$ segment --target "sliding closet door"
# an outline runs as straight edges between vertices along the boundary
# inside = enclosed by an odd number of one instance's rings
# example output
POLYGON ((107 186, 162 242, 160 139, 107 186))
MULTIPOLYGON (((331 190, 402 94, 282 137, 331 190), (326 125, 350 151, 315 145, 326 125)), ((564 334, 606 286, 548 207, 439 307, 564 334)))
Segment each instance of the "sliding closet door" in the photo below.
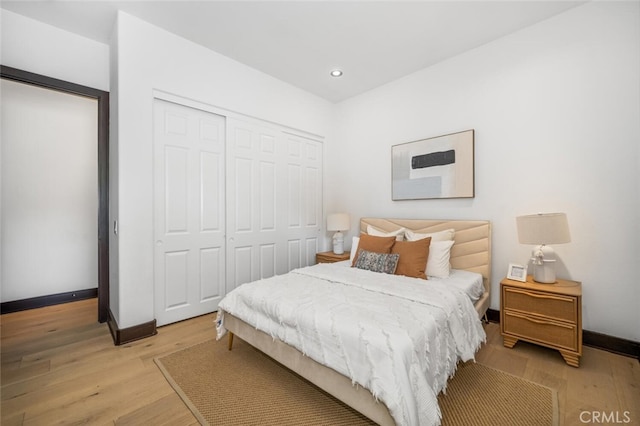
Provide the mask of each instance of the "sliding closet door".
POLYGON ((321 226, 321 143, 287 134, 274 127, 255 121, 227 118, 227 292, 243 283, 284 273, 292 269, 314 263, 314 258, 321 226))
POLYGON ((154 255, 155 307, 157 324, 161 325, 215 311, 219 301, 225 293, 225 166, 225 118, 215 114, 156 99, 154 103, 154 213, 155 251, 154 255))
POLYGON ((318 240, 322 226, 322 144, 317 141, 287 133, 283 133, 284 143, 286 150, 286 204, 287 208, 286 221, 284 228, 286 240, 287 271, 296 268, 315 264, 315 256, 318 250, 318 240))
POLYGON ((227 250, 227 292, 243 283, 272 276, 283 269, 282 260, 277 254, 277 218, 282 213, 279 209, 282 204, 278 187, 281 182, 280 150, 277 130, 256 124, 235 119, 227 119, 227 137, 228 141, 227 162, 228 171, 227 220, 228 243, 227 250))

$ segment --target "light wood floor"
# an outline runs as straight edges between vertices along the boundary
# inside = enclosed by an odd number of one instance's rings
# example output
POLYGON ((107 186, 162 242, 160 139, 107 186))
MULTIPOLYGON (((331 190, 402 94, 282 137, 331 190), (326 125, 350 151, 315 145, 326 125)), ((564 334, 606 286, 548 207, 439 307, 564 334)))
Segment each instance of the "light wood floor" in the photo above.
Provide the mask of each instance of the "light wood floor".
MULTIPOLYGON (((160 328, 158 335, 119 347, 114 346, 106 324, 97 324, 97 303, 95 299, 28 311, 2 315, 0 319, 1 345, 1 422, 2 426, 19 425, 86 424, 151 425, 192 425, 198 422, 166 381, 155 364, 153 358, 214 337, 214 313, 160 328)), ((503 348, 498 324, 489 324, 485 326, 489 338, 477 355, 478 362, 542 384, 558 390, 561 425, 581 425, 580 416, 581 411, 618 413, 619 420, 624 420, 624 411, 633 424, 640 424, 640 365, 637 360, 586 347, 579 369, 567 366, 558 352, 520 342, 512 349, 503 348)), ((593 419, 583 414, 583 420, 593 419)))

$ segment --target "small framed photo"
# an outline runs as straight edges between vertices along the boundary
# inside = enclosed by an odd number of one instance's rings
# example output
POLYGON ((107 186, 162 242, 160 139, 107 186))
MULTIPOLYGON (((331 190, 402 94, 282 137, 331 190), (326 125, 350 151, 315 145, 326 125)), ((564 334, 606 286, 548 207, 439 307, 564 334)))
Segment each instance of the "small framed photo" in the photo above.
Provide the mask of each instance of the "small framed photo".
POLYGON ((523 282, 526 282, 527 274, 527 266, 511 263, 509 265, 507 276, 508 279, 515 280, 523 282))

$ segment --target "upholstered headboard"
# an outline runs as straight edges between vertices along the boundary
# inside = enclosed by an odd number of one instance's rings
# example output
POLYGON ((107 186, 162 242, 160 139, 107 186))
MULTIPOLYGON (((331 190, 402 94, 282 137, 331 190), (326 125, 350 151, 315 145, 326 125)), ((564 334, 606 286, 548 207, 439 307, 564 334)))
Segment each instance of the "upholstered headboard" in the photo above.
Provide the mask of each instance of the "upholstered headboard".
POLYGON ((391 232, 401 228, 405 228, 418 233, 431 233, 448 229, 455 229, 454 244, 451 250, 450 262, 453 268, 471 271, 479 273, 483 276, 487 303, 491 285, 491 225, 490 221, 448 220, 403 219, 369 218, 362 218, 360 222, 360 231, 366 233, 368 224, 382 231, 391 232))

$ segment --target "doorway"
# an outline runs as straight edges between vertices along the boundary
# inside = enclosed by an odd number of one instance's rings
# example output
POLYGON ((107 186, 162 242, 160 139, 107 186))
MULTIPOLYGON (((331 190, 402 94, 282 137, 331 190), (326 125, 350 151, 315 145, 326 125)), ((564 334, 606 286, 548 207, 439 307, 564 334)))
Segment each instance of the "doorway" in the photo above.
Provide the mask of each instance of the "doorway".
MULTIPOLYGON (((108 146, 109 106, 109 92, 87 87, 9 67, 0 66, 0 77, 7 80, 89 98, 97 100, 97 180, 98 184, 97 191, 98 195, 97 222, 97 251, 98 287, 97 291, 98 299, 98 322, 107 322, 109 315, 109 230, 108 163, 109 150, 108 146)), ((37 268, 38 264, 32 266, 37 268)))

